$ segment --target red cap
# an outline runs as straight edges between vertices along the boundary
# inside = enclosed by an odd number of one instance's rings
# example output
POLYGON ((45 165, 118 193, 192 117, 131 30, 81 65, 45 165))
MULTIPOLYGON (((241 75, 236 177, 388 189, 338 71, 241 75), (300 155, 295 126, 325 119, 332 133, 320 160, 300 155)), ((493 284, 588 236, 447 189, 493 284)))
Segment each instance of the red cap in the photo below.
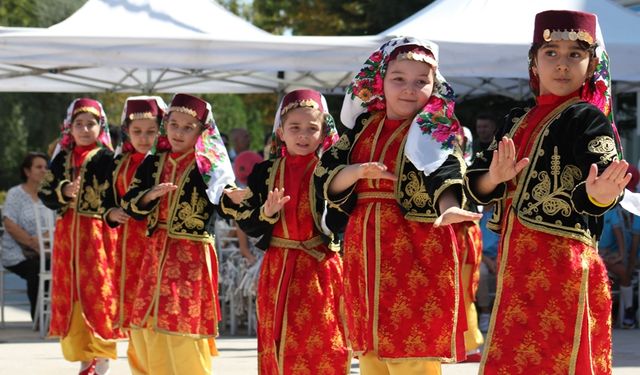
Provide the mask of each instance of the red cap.
POLYGON ((577 11, 563 10, 549 10, 537 14, 535 20, 535 25, 533 39, 533 43, 539 43, 548 42, 554 40, 581 40, 593 45, 596 39, 596 17, 594 14, 577 11))
POLYGON ((406 60, 421 61, 427 63, 433 67, 437 67, 438 65, 433 53, 424 47, 422 46, 414 45, 408 44, 410 45, 404 45, 397 48, 392 51, 389 58, 389 61, 400 60, 406 60))
POLYGON ((176 94, 172 100, 168 110, 168 114, 175 111, 188 114, 199 120, 202 124, 206 124, 209 113, 207 106, 207 102, 197 97, 186 94, 176 94))
POLYGON ((134 120, 145 119, 153 119, 155 120, 163 117, 164 113, 163 109, 158 107, 156 100, 150 99, 136 99, 132 100, 128 100, 126 104, 126 116, 125 120, 127 123, 134 120))
POLYGON ((248 179, 248 177, 252 171, 254 166, 259 163, 263 160, 262 156, 255 152, 251 151, 244 151, 237 155, 234 161, 233 168, 237 181, 246 186, 248 179))
POLYGON ((288 93, 283 99, 280 112, 280 116, 284 116, 289 111, 296 108, 305 107, 318 109, 322 112, 326 111, 324 107, 323 107, 321 94, 317 91, 308 89, 300 89, 288 93))
POLYGON ((630 164, 627 169, 627 173, 630 173, 632 177, 626 187, 629 191, 636 192, 636 188, 638 184, 640 181, 640 173, 636 167, 630 164))
POLYGON ((74 118, 77 114, 82 113, 90 113, 99 119, 102 118, 101 106, 99 102, 93 99, 87 98, 81 98, 75 101, 72 113, 72 118, 74 118))

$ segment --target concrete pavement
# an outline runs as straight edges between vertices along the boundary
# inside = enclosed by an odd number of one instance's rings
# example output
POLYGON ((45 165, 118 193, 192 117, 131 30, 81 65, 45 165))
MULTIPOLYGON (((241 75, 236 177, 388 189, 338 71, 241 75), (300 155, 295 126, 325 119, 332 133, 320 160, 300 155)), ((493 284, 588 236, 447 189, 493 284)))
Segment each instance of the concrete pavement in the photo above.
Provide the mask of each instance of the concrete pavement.
MULTIPOLYGON (((37 374, 51 374, 60 375, 77 373, 78 364, 65 361, 62 357, 60 346, 57 340, 40 338, 31 328, 28 306, 7 306, 5 312, 6 326, 0 329, 0 375, 37 374)), ((227 375, 248 375, 257 373, 256 337, 245 337, 241 336, 229 337, 222 336, 216 342, 221 355, 213 360, 213 373, 227 375)), ((613 347, 614 375, 640 375, 640 330, 614 330, 613 339, 613 347)), ((118 359, 112 362, 111 375, 123 375, 130 374, 126 357, 127 342, 118 342, 118 359)), ((443 375, 458 375, 477 374, 478 363, 443 365, 443 375)), ((353 361, 351 374, 359 374, 357 360, 353 361)))

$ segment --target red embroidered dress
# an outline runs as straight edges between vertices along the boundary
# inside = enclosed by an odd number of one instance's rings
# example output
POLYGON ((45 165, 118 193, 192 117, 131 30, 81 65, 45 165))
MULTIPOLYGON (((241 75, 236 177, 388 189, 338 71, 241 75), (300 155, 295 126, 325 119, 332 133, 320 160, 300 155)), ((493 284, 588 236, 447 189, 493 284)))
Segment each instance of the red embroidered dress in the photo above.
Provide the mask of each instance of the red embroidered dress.
MULTIPOLYGON (((464 355, 463 333, 466 328, 464 307, 459 298, 460 289, 459 266, 452 226, 435 228, 431 223, 407 220, 396 200, 396 182, 384 179, 376 180, 361 179, 356 183, 357 203, 351 214, 345 233, 344 248, 345 300, 350 341, 356 353, 376 352, 381 359, 433 359, 449 363, 464 355)), ((409 129, 410 121, 394 120, 381 121, 379 116, 368 124, 357 137, 349 158, 350 164, 378 161, 384 163, 390 171, 405 178, 399 171, 399 161, 404 154, 402 150, 409 129)))
MULTIPOLYGON (((497 290, 488 337, 481 368, 481 374, 514 374, 529 373, 552 374, 611 374, 611 300, 607 271, 591 239, 568 232, 561 221, 556 221, 557 229, 535 228, 526 220, 529 211, 539 206, 539 214, 548 215, 565 212, 567 218, 578 205, 580 180, 585 179, 588 168, 590 163, 572 165, 571 153, 562 153, 562 143, 556 143, 555 148, 545 146, 543 141, 571 128, 573 119, 579 118, 580 113, 574 114, 573 109, 588 106, 587 110, 597 114, 588 121, 583 120, 575 121, 576 130, 568 130, 573 136, 564 140, 566 144, 581 157, 593 154, 601 161, 611 160, 616 150, 609 124, 597 109, 579 101, 576 93, 567 97, 548 95, 538 97, 538 104, 521 118, 514 120, 515 125, 510 132, 520 159, 527 156, 533 162, 506 186, 505 200, 502 207, 502 236, 499 250, 497 290), (549 174, 539 156, 554 154, 549 174), (522 204, 520 200, 530 198, 539 199, 539 203, 522 204), (612 148, 608 150, 593 146, 605 142, 612 148), (581 146, 585 137, 584 151, 574 150, 573 145, 581 146), (574 200, 573 208, 564 203, 565 198, 574 200), (605 151, 601 158, 596 154, 605 151)), ((546 223, 547 219, 540 216, 540 220, 546 223)), ((580 223, 572 228, 581 229, 580 223)))
MULTIPOLYGON (((155 317, 154 329, 159 332, 187 335, 196 338, 216 337, 217 333, 217 325, 219 318, 217 260, 211 236, 194 236, 186 230, 204 225, 210 216, 205 213, 206 198, 198 196, 196 188, 191 189, 196 182, 192 179, 201 178, 196 168, 195 152, 188 152, 183 154, 165 153, 155 156, 148 156, 136 175, 145 176, 150 170, 154 176, 159 173, 156 183, 171 182, 178 185, 179 189, 162 196, 152 216, 157 214, 157 226, 151 237, 148 250, 144 252, 141 269, 144 270, 137 285, 131 320, 131 326, 143 328, 151 323, 149 317, 155 317), (188 196, 187 202, 178 203, 182 196, 188 196), (173 233, 181 228, 185 229, 182 235, 173 233), (169 234, 169 225, 174 232, 169 234)), ((129 192, 125 198, 125 206, 137 207, 137 199, 128 200, 129 192)), ((147 191, 129 190, 134 195, 141 197, 147 191)))
POLYGON ((57 197, 59 207, 48 204, 52 208, 60 208, 64 211, 56 224, 52 264, 52 316, 49 334, 53 336, 66 336, 70 326, 73 302, 80 302, 85 321, 93 334, 103 339, 111 339, 119 337, 119 332, 115 328, 117 309, 116 289, 113 280, 115 261, 116 231, 108 226, 101 217, 102 200, 109 183, 104 175, 99 174, 101 170, 107 172, 110 168, 111 152, 93 145, 85 147, 75 146, 72 152, 62 151, 53 159, 51 171, 41 191, 41 196, 46 204, 57 197), (66 182, 73 181, 76 176, 81 176, 78 198, 68 203, 62 196, 62 188, 66 182))
MULTIPOLYGON (((117 227, 118 235, 118 242, 114 280, 117 284, 118 302, 118 327, 123 328, 129 328, 137 284, 141 276, 142 270, 142 257, 147 248, 150 248, 150 239, 146 236, 147 228, 145 221, 130 218, 127 222, 117 227)), ((115 186, 118 198, 123 197, 133 180, 136 171, 144 159, 145 154, 134 152, 124 153, 114 172, 115 186)))

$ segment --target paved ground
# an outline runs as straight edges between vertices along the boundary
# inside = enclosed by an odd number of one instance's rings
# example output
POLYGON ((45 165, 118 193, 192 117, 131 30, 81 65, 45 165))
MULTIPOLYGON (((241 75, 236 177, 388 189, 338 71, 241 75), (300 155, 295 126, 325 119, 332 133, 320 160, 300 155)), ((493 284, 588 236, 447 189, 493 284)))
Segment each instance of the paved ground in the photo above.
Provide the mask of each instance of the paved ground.
MULTIPOLYGON (((76 373, 78 364, 63 361, 58 340, 43 340, 32 330, 26 306, 7 306, 5 312, 6 326, 0 329, 0 375, 29 374, 52 374, 59 375, 76 373)), ((252 337, 223 337, 217 340, 220 356, 213 360, 214 374, 233 375, 243 375, 256 374, 256 339, 252 337)), ((614 330, 614 368, 613 375, 640 375, 640 330, 614 330)), ((112 362, 112 375, 125 375, 130 373, 126 358, 126 342, 120 342, 118 346, 118 360, 112 362)), ((443 366, 443 375, 477 374, 478 364, 455 364, 443 366)), ((352 368, 352 374, 360 374, 355 359, 352 368)))

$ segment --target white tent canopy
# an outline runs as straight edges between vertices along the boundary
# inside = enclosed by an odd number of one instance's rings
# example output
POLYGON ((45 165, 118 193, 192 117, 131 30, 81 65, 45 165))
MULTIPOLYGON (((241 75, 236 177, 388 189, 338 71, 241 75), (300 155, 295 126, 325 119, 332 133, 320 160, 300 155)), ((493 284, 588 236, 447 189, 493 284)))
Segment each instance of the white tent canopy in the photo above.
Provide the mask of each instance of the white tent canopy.
POLYGON ((138 91, 153 92, 276 92, 300 86, 314 87, 328 92, 347 84, 353 75, 345 71, 359 66, 362 61, 379 43, 378 37, 288 37, 269 34, 227 11, 212 0, 89 0, 84 6, 63 22, 44 29, 31 29, 12 32, 15 28, 0 28, 0 91, 37 91, 70 92, 103 91, 126 92, 138 91))
POLYGON ((437 0, 413 16, 385 31, 380 35, 408 35, 431 40, 439 44, 441 68, 443 75, 454 84, 456 92, 469 95, 489 93, 495 93, 518 98, 528 95, 527 52, 532 40, 535 14, 548 9, 565 9, 586 11, 597 14, 611 62, 612 78, 617 81, 616 91, 636 90, 640 78, 640 16, 608 0, 437 0))

